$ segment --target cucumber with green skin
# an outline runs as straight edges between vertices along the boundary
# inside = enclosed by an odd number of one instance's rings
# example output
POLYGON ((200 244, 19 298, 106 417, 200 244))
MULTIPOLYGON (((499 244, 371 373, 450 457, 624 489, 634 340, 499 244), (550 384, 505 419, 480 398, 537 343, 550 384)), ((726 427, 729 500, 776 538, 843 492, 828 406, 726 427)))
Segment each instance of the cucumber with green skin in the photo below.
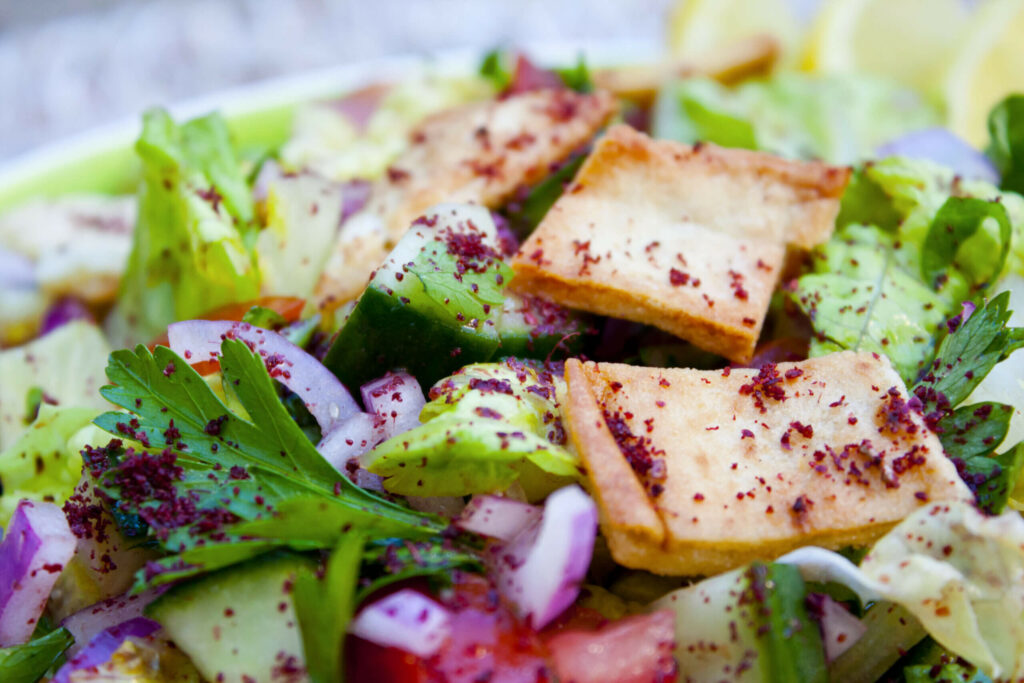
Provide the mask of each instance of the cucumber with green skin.
POLYGON ((327 353, 323 363, 351 390, 389 370, 403 368, 415 376, 422 386, 429 386, 467 364, 491 359, 501 344, 498 330, 505 298, 504 286, 513 273, 500 259, 497 232, 488 211, 482 207, 450 204, 433 207, 409 229, 373 277, 327 353))
POLYGON ((206 680, 233 683, 274 680, 282 672, 304 670, 303 646, 290 590, 299 571, 316 568, 313 560, 294 554, 279 554, 258 558, 173 587, 146 608, 146 615, 160 623, 168 636, 192 661, 206 680))
POLYGON ((536 296, 507 292, 498 329, 501 345, 497 353, 497 357, 512 357, 545 360, 558 351, 568 355, 576 353, 582 347, 583 337, 590 332, 585 319, 559 305, 536 296))

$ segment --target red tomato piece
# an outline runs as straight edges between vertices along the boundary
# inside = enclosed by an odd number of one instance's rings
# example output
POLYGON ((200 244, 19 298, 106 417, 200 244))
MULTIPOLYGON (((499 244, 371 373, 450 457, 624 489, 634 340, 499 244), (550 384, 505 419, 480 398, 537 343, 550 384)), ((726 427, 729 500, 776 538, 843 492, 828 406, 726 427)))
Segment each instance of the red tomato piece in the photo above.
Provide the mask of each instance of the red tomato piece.
POLYGON ((561 683, 674 683, 679 675, 673 655, 675 640, 674 624, 675 614, 668 609, 649 614, 633 616, 609 623, 595 631, 564 631, 556 634, 547 641, 555 671, 561 683))

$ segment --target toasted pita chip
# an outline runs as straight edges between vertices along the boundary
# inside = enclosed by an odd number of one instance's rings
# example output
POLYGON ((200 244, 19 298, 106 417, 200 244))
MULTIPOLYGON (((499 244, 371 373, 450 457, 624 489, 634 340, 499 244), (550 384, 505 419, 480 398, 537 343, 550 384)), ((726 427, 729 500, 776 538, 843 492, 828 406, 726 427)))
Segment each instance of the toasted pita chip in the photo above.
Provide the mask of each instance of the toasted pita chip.
POLYGON ((924 503, 947 500, 974 500, 922 417, 909 408, 903 383, 886 358, 867 353, 844 352, 800 362, 721 371, 662 369, 568 361, 568 430, 586 468, 590 486, 602 512, 602 527, 617 563, 660 573, 684 575, 716 573, 758 559, 771 559, 799 546, 816 545, 828 548, 868 544, 924 503))
POLYGON ((813 162, 798 162, 749 151, 654 140, 626 126, 615 126, 601 139, 580 170, 571 188, 557 201, 511 263, 517 274, 513 286, 523 291, 540 294, 568 306, 651 324, 735 361, 746 362, 751 356, 789 245, 806 249, 829 238, 850 170, 813 162))
POLYGON ((589 141, 616 111, 615 99, 606 92, 582 94, 571 91, 550 89, 534 91, 451 109, 427 118, 411 135, 410 147, 372 188, 366 208, 344 225, 316 291, 321 305, 339 304, 359 294, 371 273, 416 218, 426 209, 441 202, 473 203, 495 208, 510 198, 518 188, 538 181, 549 174, 551 166, 589 141))

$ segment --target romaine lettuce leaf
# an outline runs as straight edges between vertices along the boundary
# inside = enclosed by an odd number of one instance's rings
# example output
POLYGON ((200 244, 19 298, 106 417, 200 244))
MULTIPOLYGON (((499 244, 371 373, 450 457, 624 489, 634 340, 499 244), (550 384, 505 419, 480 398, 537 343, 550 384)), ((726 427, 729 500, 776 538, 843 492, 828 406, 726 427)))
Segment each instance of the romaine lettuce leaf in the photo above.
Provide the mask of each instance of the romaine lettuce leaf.
POLYGON ((927 162, 892 158, 863 166, 857 174, 843 200, 836 233, 815 255, 809 273, 799 278, 791 297, 810 317, 816 334, 810 352, 815 355, 841 349, 862 349, 887 354, 908 384, 913 383, 932 357, 944 320, 957 312, 962 301, 975 298, 1024 252, 1024 201, 983 182, 958 182, 948 170, 927 162))
POLYGON ((690 143, 702 140, 726 146, 758 149, 794 158, 817 158, 838 163, 852 163, 869 157, 877 146, 907 132, 939 124, 937 113, 916 94, 884 80, 861 75, 824 77, 790 73, 782 73, 765 80, 751 80, 731 89, 708 79, 685 79, 662 89, 655 106, 653 126, 654 135, 690 143))
POLYGON ((255 236, 253 201, 223 119, 216 113, 179 125, 163 110, 152 110, 144 116, 142 135, 135 146, 143 164, 143 180, 139 192, 138 220, 127 270, 121 285, 118 314, 123 338, 118 342, 147 341, 161 332, 172 321, 192 318, 219 306, 259 296, 259 273, 250 249, 255 236))
POLYGON ((578 459, 566 440, 559 409, 559 397, 565 390, 561 376, 544 370, 538 371, 514 359, 508 359, 500 363, 472 364, 434 386, 430 393, 431 400, 421 412, 422 425, 381 444, 361 458, 364 467, 384 477, 384 488, 400 494, 422 496, 447 496, 502 491, 517 480, 536 489, 526 493, 532 501, 578 477, 578 459))
POLYGON ((81 476, 81 457, 77 451, 69 448, 68 441, 78 430, 87 425, 99 412, 93 408, 83 407, 57 408, 43 403, 37 418, 15 443, 0 453, 0 526, 5 528, 20 499, 62 503, 73 491, 81 476))

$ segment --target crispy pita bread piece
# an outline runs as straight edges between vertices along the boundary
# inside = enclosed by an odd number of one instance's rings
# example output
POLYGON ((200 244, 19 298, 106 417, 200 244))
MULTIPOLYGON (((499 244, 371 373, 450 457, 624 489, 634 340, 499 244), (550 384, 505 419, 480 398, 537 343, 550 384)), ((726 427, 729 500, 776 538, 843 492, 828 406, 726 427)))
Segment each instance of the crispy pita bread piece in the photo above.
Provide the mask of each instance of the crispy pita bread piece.
POLYGON ((770 559, 809 543, 828 548, 869 544, 924 503, 947 500, 974 500, 921 416, 909 408, 903 383, 886 358, 867 353, 843 352, 800 362, 721 371, 646 368, 616 364, 567 362, 569 433, 580 455, 602 516, 602 527, 616 561, 627 566, 676 575, 712 574, 758 559, 770 559))
POLYGON ((409 147, 374 185, 366 207, 344 225, 317 288, 319 301, 341 303, 359 294, 369 276, 417 217, 430 207, 443 202, 474 203, 493 208, 502 205, 519 187, 537 182, 549 174, 552 166, 591 140, 617 109, 615 99, 605 91, 583 94, 567 90, 544 89, 450 109, 431 116, 412 132, 409 147))
POLYGON ((567 306, 651 324, 737 362, 747 362, 752 355, 775 284, 784 264, 787 244, 806 248, 829 238, 849 171, 817 163, 787 161, 770 155, 706 145, 693 147, 669 141, 656 141, 626 126, 615 126, 600 140, 580 170, 571 188, 558 200, 513 260, 516 289, 543 295, 567 306))

